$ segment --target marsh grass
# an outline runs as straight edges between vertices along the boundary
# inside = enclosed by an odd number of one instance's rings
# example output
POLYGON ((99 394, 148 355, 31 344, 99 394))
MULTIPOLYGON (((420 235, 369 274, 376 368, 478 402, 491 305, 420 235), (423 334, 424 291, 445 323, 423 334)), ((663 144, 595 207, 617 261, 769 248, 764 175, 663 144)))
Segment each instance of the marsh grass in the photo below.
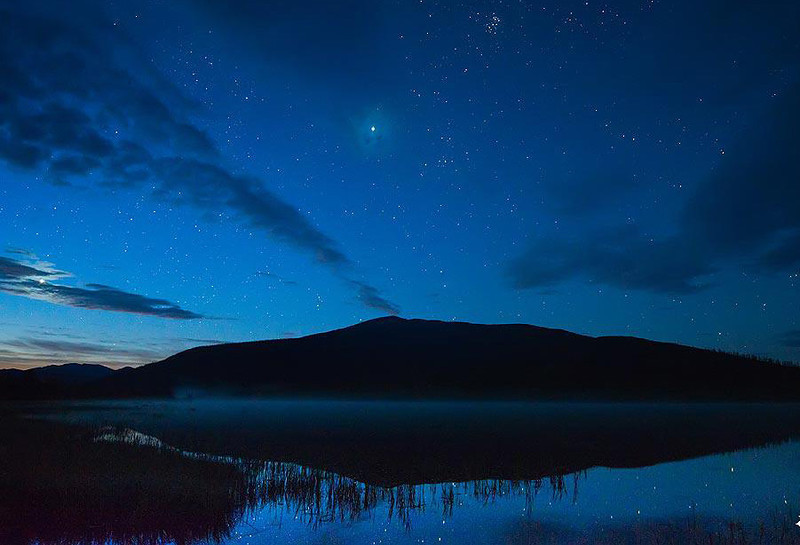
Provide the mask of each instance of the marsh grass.
POLYGON ((171 542, 182 545, 204 540, 218 540, 228 535, 246 509, 246 480, 238 469, 230 465, 199 460, 191 460, 160 449, 93 442, 85 431, 77 428, 29 421, 3 421, 0 426, 4 440, 0 445, 0 489, 0 543, 7 545, 35 543, 43 545, 85 544, 100 545, 111 541, 141 545, 154 545, 171 542))
MULTIPOLYGON (((413 513, 434 509, 447 517, 469 497, 487 504, 508 496, 537 494, 544 486, 543 480, 523 481, 485 480, 455 483, 406 485, 383 487, 364 483, 332 472, 284 462, 261 462, 182 451, 131 430, 103 428, 91 431, 74 426, 30 420, 4 419, 0 421, 0 434, 9 439, 0 445, 0 455, 4 461, 0 470, 0 542, 4 545, 99 545, 111 542, 140 545, 187 544, 219 541, 229 537, 240 520, 260 510, 286 513, 310 526, 372 518, 382 505, 389 520, 396 518, 411 528, 413 513)), ((563 495, 566 488, 561 475, 548 479, 554 494, 563 495)))
MULTIPOLYGON (((125 428, 102 427, 92 437, 93 442, 116 444, 155 450, 192 460, 235 467, 241 472, 243 484, 239 492, 243 497, 247 512, 264 508, 278 509, 315 527, 324 523, 352 521, 371 516, 378 506, 386 504, 389 520, 398 517, 406 526, 410 525, 412 513, 430 508, 441 509, 443 516, 451 515, 454 507, 462 504, 465 497, 487 504, 508 496, 524 496, 530 501, 548 483, 553 499, 563 499, 571 494, 564 475, 553 475, 545 479, 521 480, 488 479, 448 483, 424 484, 406 484, 390 487, 372 485, 330 471, 312 468, 290 462, 266 462, 184 451, 164 444, 156 438, 125 428)), ((577 498, 578 480, 585 472, 572 474, 572 499, 577 498)))

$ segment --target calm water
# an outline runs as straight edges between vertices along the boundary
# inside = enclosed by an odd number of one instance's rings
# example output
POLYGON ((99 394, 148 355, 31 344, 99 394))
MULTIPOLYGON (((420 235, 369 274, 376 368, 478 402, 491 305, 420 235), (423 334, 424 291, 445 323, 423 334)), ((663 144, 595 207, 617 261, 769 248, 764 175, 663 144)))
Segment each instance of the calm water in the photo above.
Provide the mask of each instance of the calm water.
MULTIPOLYGON (((307 515, 290 502, 281 507, 271 506, 256 510, 237 525, 225 543, 479 543, 568 543, 583 542, 620 543, 625 542, 662 543, 671 538, 688 542, 693 536, 706 543, 709 534, 728 538, 731 523, 742 525, 731 542, 753 542, 761 522, 775 529, 764 533, 777 537, 787 531, 787 519, 796 520, 800 495, 800 444, 792 443, 772 448, 705 457, 701 459, 628 470, 597 468, 567 479, 567 491, 558 491, 546 480, 537 493, 529 494, 529 484, 502 483, 498 494, 493 483, 480 483, 463 486, 456 484, 423 487, 425 508, 413 510, 404 517, 390 514, 387 501, 354 520, 347 518, 314 525, 307 515), (441 498, 452 488, 456 492, 453 507, 441 498)), ((800 542, 800 529, 791 526, 785 543, 800 542)))
POLYGON ((133 402, 106 404, 37 405, 14 409, 27 417, 7 423, 6 436, 16 438, 4 445, 3 497, 0 507, 0 543, 223 543, 227 544, 308 543, 476 543, 499 544, 568 543, 800 543, 800 440, 800 412, 796 406, 576 405, 438 404, 247 401, 222 400, 213 402, 133 402))

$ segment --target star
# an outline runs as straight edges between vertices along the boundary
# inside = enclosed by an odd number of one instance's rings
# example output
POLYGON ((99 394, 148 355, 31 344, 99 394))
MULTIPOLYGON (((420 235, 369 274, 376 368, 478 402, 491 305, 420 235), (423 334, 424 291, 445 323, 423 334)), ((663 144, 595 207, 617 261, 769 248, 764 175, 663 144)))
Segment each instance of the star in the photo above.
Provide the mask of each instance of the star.
POLYGON ((374 125, 370 127, 370 130, 371 132, 375 132, 376 130, 376 125, 375 127, 374 125))

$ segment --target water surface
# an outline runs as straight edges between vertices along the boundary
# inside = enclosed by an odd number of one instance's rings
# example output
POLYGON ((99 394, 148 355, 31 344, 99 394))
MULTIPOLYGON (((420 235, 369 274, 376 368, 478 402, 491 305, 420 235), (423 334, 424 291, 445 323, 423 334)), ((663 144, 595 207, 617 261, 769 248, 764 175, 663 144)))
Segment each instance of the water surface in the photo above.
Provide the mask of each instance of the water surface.
POLYGON ((218 400, 173 402, 151 401, 27 405, 4 419, 6 436, 15 439, 3 445, 4 470, 0 472, 5 493, 0 510, 3 543, 232 543, 504 543, 800 543, 800 528, 794 525, 800 512, 800 413, 794 405, 650 405, 398 403, 218 400))

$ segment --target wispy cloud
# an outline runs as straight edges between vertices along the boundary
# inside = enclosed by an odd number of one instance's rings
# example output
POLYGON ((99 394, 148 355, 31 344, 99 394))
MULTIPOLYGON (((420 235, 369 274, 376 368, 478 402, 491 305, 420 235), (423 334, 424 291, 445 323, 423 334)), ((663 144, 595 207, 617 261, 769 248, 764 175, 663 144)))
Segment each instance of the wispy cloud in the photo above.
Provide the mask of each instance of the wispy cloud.
POLYGON ((28 261, 24 262, 14 259, 0 256, 0 282, 10 282, 26 280, 33 280, 42 281, 48 279, 54 279, 70 276, 66 273, 53 269, 51 264, 39 261, 31 254, 27 254, 28 261))
POLYGON ((123 291, 112 287, 99 284, 87 284, 85 288, 70 286, 53 281, 71 275, 51 268, 50 264, 35 261, 26 262, 6 257, 0 257, 0 292, 78 308, 122 312, 156 317, 186 320, 205 318, 201 315, 184 309, 178 305, 166 300, 123 291))
POLYGON ((20 336, 9 338, 0 338, 0 368, 28 368, 46 365, 70 363, 92 363, 101 364, 111 367, 136 366, 158 361, 186 349, 201 345, 222 344, 225 340, 187 337, 154 338, 150 337, 111 341, 82 332, 61 327, 33 327, 20 336))
POLYGON ((206 345, 223 344, 227 341, 216 339, 211 339, 189 338, 184 338, 179 341, 193 344, 206 345))
MULTIPOLYGON (((17 4, 0 10, 0 159, 15 167, 45 172, 45 178, 56 184, 87 184, 150 191, 153 197, 196 208, 202 214, 227 213, 269 236, 308 253, 347 282, 357 276, 354 264, 337 242, 312 223, 307 216, 270 190, 262 179, 237 173, 226 166, 220 151, 208 134, 191 119, 191 108, 176 87, 163 78, 124 68, 117 57, 124 56, 127 40, 120 30, 104 21, 90 21, 92 32, 53 18, 45 7, 17 4), (110 42, 120 47, 107 47, 110 42)), ((94 305, 98 297, 119 300, 119 295, 100 289, 102 293, 58 294, 94 305)), ((172 309, 170 317, 190 317, 172 309)), ((370 305, 359 289, 358 299, 370 305)), ((356 286, 367 285, 359 279, 356 286)))
POLYGON ((256 275, 267 279, 274 282, 280 283, 280 284, 293 286, 298 284, 296 281, 285 278, 282 276, 267 270, 268 271, 260 271, 256 272, 256 275))
POLYGON ((381 312, 392 315, 396 315, 400 313, 400 309, 395 305, 380 295, 380 292, 372 286, 362 282, 352 281, 352 284, 357 288, 358 300, 363 304, 368 307, 381 312))
POLYGON ((780 344, 785 347, 790 348, 800 348, 800 330, 791 330, 783 333, 780 337, 780 344))
POLYGON ((532 243, 524 254, 511 262, 508 271, 514 286, 519 289, 549 287, 569 279, 575 279, 629 289, 638 289, 662 293, 685 294, 696 292, 709 286, 707 276, 715 271, 692 246, 679 239, 656 241, 632 225, 616 229, 610 228, 572 238, 548 237, 541 238, 532 243))
MULTIPOLYGON (((731 265, 763 273, 798 270, 800 262, 800 164, 795 157, 796 130, 800 122, 800 86, 794 84, 775 100, 771 107, 737 144, 730 147, 713 170, 700 182, 677 218, 677 228, 669 236, 654 236, 629 225, 613 228, 591 225, 570 237, 558 234, 546 234, 536 238, 523 254, 509 263, 508 273, 516 288, 536 288, 576 279, 630 289, 683 294, 700 290, 710 285, 707 275, 731 265)), ((591 203, 582 201, 583 215, 591 203)))
POLYGON ((96 363, 116 367, 144 364, 161 359, 165 355, 162 351, 122 344, 118 345, 81 341, 32 337, 0 341, 0 368, 27 368, 45 365, 71 363, 96 363))

